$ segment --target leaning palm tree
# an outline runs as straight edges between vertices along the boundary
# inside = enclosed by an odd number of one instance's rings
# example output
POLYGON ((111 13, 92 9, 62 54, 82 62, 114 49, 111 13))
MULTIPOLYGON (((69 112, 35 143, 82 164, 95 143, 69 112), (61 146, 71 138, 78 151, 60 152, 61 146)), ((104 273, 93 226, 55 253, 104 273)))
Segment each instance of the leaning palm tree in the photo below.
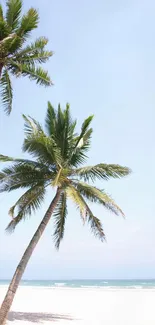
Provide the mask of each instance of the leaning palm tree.
POLYGON ((30 78, 30 80, 35 80, 38 84, 42 85, 47 86, 51 85, 51 80, 48 74, 48 72, 43 70, 40 64, 45 62, 52 56, 52 52, 44 49, 48 41, 45 37, 40 37, 30 44, 27 44, 27 42, 30 37, 32 31, 38 27, 39 18, 38 13, 34 8, 29 9, 27 13, 21 16, 22 6, 22 0, 7 0, 6 3, 6 14, 4 17, 2 5, 0 3, 0 86, 2 101, 5 110, 7 114, 10 114, 12 107, 12 100, 13 96, 12 87, 12 83, 10 77, 11 74, 14 77, 26 76, 30 78), (26 44, 24 47, 24 42, 26 44))
POLYGON ((110 211, 116 214, 124 214, 114 201, 105 191, 91 185, 97 179, 106 181, 111 178, 119 178, 129 174, 130 170, 126 167, 118 165, 101 163, 93 166, 82 166, 87 158, 87 152, 90 147, 90 142, 93 130, 90 126, 93 116, 87 118, 82 125, 80 134, 75 133, 76 121, 71 119, 69 104, 63 111, 59 105, 56 111, 49 102, 45 122, 45 132, 40 124, 34 119, 29 117, 23 116, 25 123, 25 137, 23 145, 23 151, 29 153, 35 160, 21 159, 15 159, 11 157, 0 155, 0 161, 5 162, 11 162, 11 165, 4 168, 0 174, 0 192, 8 192, 19 189, 24 189, 24 193, 11 208, 9 212, 12 218, 6 230, 12 232, 19 223, 38 209, 44 201, 47 188, 55 190, 55 195, 48 208, 40 224, 28 246, 16 270, 0 310, 0 324, 3 325, 5 321, 20 281, 30 258, 52 215, 54 220, 54 230, 53 235, 57 250, 64 235, 67 212, 67 200, 70 199, 74 202, 84 223, 89 223, 91 229, 95 236, 103 241, 105 237, 101 222, 93 213, 88 202, 94 202, 99 204, 110 211))

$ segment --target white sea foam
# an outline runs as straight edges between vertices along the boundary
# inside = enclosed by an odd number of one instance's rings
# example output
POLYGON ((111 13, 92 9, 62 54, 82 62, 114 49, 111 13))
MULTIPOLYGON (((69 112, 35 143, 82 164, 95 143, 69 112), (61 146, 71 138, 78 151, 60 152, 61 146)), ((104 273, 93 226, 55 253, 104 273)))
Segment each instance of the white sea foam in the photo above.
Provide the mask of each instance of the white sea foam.
POLYGON ((58 287, 62 287, 66 286, 66 283, 62 282, 63 283, 55 282, 54 285, 58 287))

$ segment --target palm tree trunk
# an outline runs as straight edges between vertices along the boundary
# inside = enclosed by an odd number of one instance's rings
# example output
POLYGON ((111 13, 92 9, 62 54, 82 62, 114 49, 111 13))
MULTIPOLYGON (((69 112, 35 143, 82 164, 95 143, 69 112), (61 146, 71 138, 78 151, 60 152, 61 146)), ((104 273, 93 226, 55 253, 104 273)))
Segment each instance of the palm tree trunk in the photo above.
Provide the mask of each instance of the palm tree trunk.
POLYGON ((0 80, 1 78, 2 72, 3 66, 4 65, 0 63, 0 80))
POLYGON ((13 301, 16 292, 26 267, 33 252, 46 227, 49 221, 58 201, 60 196, 60 189, 58 188, 57 192, 46 213, 37 230, 31 240, 21 259, 21 260, 17 267, 5 297, 0 310, 0 325, 4 325, 6 321, 7 315, 9 311, 13 301))

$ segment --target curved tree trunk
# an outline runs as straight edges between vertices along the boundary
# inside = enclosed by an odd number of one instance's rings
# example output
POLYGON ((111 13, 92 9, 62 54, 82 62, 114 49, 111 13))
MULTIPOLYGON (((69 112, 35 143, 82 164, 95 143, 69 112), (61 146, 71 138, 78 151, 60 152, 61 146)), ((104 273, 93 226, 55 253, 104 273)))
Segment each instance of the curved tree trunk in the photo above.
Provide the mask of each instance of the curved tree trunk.
POLYGON ((26 267, 33 252, 46 227, 49 221, 58 201, 60 196, 60 189, 58 189, 56 194, 47 211, 37 230, 31 240, 21 259, 20 263, 18 265, 11 282, 3 302, 1 306, 0 313, 0 325, 4 325, 6 321, 7 315, 9 311, 13 301, 16 292, 26 267))
POLYGON ((3 66, 4 65, 0 63, 0 80, 1 78, 2 72, 3 66))

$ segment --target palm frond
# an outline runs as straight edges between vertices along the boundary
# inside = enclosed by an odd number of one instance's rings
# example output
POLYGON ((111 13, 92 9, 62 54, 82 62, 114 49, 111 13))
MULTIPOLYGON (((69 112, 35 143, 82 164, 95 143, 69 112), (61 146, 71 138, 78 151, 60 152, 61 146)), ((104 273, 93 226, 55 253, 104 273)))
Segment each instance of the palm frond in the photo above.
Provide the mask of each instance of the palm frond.
POLYGON ((117 215, 121 214, 122 215, 124 216, 124 213, 111 197, 104 191, 88 184, 83 182, 77 181, 79 182, 73 182, 73 183, 76 188, 80 193, 83 196, 91 202, 103 205, 103 206, 111 212, 117 215))
POLYGON ((44 49, 47 43, 48 43, 48 39, 44 37, 40 37, 33 43, 30 44, 32 45, 28 45, 23 49, 17 52, 14 57, 14 60, 20 64, 21 63, 25 64, 29 63, 30 64, 41 63, 45 63, 53 54, 53 52, 51 51, 47 51, 44 49))
POLYGON ((21 164, 21 165, 28 166, 32 167, 37 169, 37 168, 41 170, 45 169, 46 168, 46 170, 47 172, 47 168, 45 167, 45 165, 42 164, 37 161, 32 160, 28 159, 26 159, 16 158, 0 154, 0 162, 17 162, 21 164))
POLYGON ((45 124, 46 130, 49 136, 53 136, 55 134, 56 126, 56 112, 54 108, 51 104, 52 103, 48 102, 47 113, 46 112, 45 124))
POLYGON ((86 206, 84 201, 82 197, 78 191, 73 187, 75 186, 70 185, 68 187, 67 185, 65 192, 66 190, 67 197, 71 199, 77 208, 78 209, 79 209, 81 217, 82 217, 83 221, 84 222, 85 222, 87 214, 86 206))
POLYGON ((22 17, 20 26, 17 30, 17 35, 21 37, 25 38, 30 35, 30 32, 38 27, 39 17, 37 10, 33 8, 30 8, 26 14, 22 17))
POLYGON ((6 15, 6 20, 8 25, 11 29, 12 30, 16 29, 19 25, 20 17, 22 6, 22 1, 20 0, 8 0, 6 3, 7 8, 6 15))
POLYGON ((12 98, 13 96, 12 91, 12 87, 10 78, 8 73, 6 69, 4 69, 2 73, 2 76, 0 80, 1 95, 2 101, 4 108, 5 112, 9 115, 11 113, 12 107, 12 98))
POLYGON ((91 211, 92 210, 88 209, 88 221, 90 224, 92 233, 93 233, 95 237, 99 238, 102 242, 105 241, 105 234, 100 219, 95 216, 94 215, 91 211))
POLYGON ((75 187, 71 185, 67 187, 66 188, 66 193, 68 197, 72 200, 80 211, 80 213, 82 217, 84 224, 87 220, 90 223, 92 232, 93 232, 95 236, 99 237, 102 242, 105 238, 105 235, 100 220, 96 217, 94 215, 84 199, 80 193, 75 187))
MULTIPOLYGON (((6 37, 8 36, 10 31, 8 26, 6 22, 2 17, 3 16, 1 16, 0 21, 0 42, 6 37)), ((1 15, 2 15, 3 14, 1 9, 1 15)), ((0 52, 1 54, 3 52, 0 52)), ((2 10, 2 7, 1 8, 2 10)), ((1 45, 0 47, 1 48, 1 45)), ((1 51, 3 50, 0 50, 1 51)))
POLYGON ((53 236, 54 236, 54 240, 56 248, 59 249, 60 243, 64 236, 65 225, 65 221, 67 216, 67 205, 66 194, 65 192, 61 192, 60 198, 58 203, 55 209, 54 214, 54 228, 55 228, 53 236))
POLYGON ((65 161, 67 157, 69 154, 69 158, 72 152, 73 146, 75 143, 75 137, 74 130, 75 132, 76 121, 72 120, 70 115, 69 104, 66 104, 66 108, 62 112, 60 105, 58 107, 58 112, 54 109, 50 102, 48 102, 48 107, 46 116, 45 123, 46 130, 49 136, 53 138, 57 144, 61 149, 61 153, 65 161))
POLYGON ((33 117, 28 116, 28 117, 23 114, 22 116, 24 120, 24 132, 26 136, 27 136, 40 133, 42 134, 44 133, 42 127, 39 122, 32 118, 33 117))
POLYGON ((46 63, 53 54, 53 52, 51 51, 45 51, 41 50, 43 51, 35 51, 35 53, 30 54, 21 56, 19 57, 15 57, 16 62, 20 63, 18 64, 22 64, 26 65, 29 64, 34 65, 38 63, 40 64, 45 63, 46 63))
POLYGON ((76 121, 72 121, 70 113, 70 109, 69 104, 66 104, 66 108, 63 110, 62 111, 61 107, 59 103, 58 107, 55 125, 54 132, 52 136, 54 137, 55 141, 59 147, 61 151, 61 154, 63 158, 66 162, 70 159, 70 155, 71 155, 74 143, 75 136, 74 131, 76 123, 76 121))
POLYGON ((70 166, 72 166, 76 167, 85 162, 87 158, 88 158, 86 154, 87 152, 90 148, 91 141, 91 137, 93 130, 91 127, 90 129, 86 130, 85 134, 81 137, 77 137, 76 142, 75 140, 76 145, 73 146, 73 148, 72 152, 70 156, 70 166), (78 139, 80 138, 80 140, 78 139))
POLYGON ((84 136, 88 130, 89 128, 90 123, 91 123, 94 116, 95 115, 92 115, 90 116, 86 119, 85 120, 82 125, 81 130, 81 132, 78 138, 77 137, 77 141, 75 147, 77 147, 84 136))
POLYGON ((83 181, 93 181, 93 183, 96 179, 101 179, 108 180, 111 178, 120 178, 128 175, 132 172, 131 171, 128 167, 124 167, 119 165, 113 164, 105 164, 101 163, 93 166, 88 166, 80 168, 79 168, 73 170, 73 175, 76 175, 85 180, 83 181))
POLYGON ((38 184, 43 186, 44 183, 44 185, 48 185, 51 181, 55 175, 55 173, 49 170, 44 166, 40 168, 39 165, 35 164, 27 163, 15 163, 10 166, 3 169, 0 173, 0 192, 8 192, 21 188, 29 188, 38 184))
POLYGON ((7 156, 0 154, 0 162, 7 162, 14 161, 14 158, 9 156, 7 156))
POLYGON ((57 121, 58 119, 57 128, 57 142, 60 148, 61 148, 61 152, 62 156, 64 159, 67 158, 68 148, 68 131, 70 120, 69 106, 67 103, 66 108, 63 112, 61 109, 60 105, 58 106, 57 121))
POLYGON ((49 166, 57 165, 61 165, 62 161, 61 154, 59 149, 51 138, 47 137, 44 133, 40 133, 32 135, 26 137, 23 144, 23 150, 24 152, 28 152, 31 154, 41 162, 48 165, 49 166))
POLYGON ((89 207, 85 201, 86 200, 84 200, 86 208, 87 214, 88 223, 90 224, 91 230, 95 237, 99 238, 102 242, 105 240, 105 234, 100 219, 95 216, 94 215, 89 207))
POLYGON ((32 117, 26 117, 24 114, 23 117, 25 122, 24 126, 26 137, 24 141, 23 148, 24 151, 27 151, 41 161, 50 165, 52 165, 56 163, 61 166, 62 159, 61 155, 60 150, 57 145, 53 139, 53 138, 46 136, 41 126, 36 120, 31 118, 32 117))
POLYGON ((7 162, 14 161, 14 158, 9 156, 7 156, 0 154, 0 162, 7 162))
POLYGON ((84 147, 82 151, 80 147, 80 149, 78 148, 74 151, 73 151, 70 157, 69 162, 69 166, 75 167, 79 167, 78 166, 85 163, 88 157, 85 152, 84 147))
POLYGON ((60 142, 62 143, 61 148, 62 155, 64 159, 65 160, 70 159, 70 155, 72 154, 72 150, 76 136, 75 131, 76 124, 76 120, 72 120, 70 112, 70 106, 67 102, 66 107, 66 108, 64 111, 64 126, 63 131, 61 134, 62 141, 60 142))
POLYGON ((41 68, 43 67, 35 67, 35 65, 31 64, 24 64, 16 62, 13 60, 11 60, 10 71, 17 77, 23 76, 25 77, 29 77, 30 80, 32 80, 36 81, 37 84, 47 86, 51 86, 52 84, 52 82, 48 73, 48 72, 43 69, 41 68))
MULTIPOLYGON (((37 50, 44 50, 44 49, 48 42, 48 39, 45 37, 40 37, 36 39, 34 43, 30 43, 32 44, 30 45, 29 49, 34 50, 32 49, 37 50)), ((28 47, 27 48, 28 50, 28 47)))
POLYGON ((41 186, 39 187, 38 185, 31 188, 22 195, 18 200, 13 207, 10 208, 9 213, 13 219, 11 221, 7 227, 6 230, 10 232, 13 232, 17 225, 21 220, 25 219, 27 215, 31 216, 32 212, 34 212, 39 208, 40 208, 41 203, 44 201, 45 194, 46 192, 45 187, 41 186), (17 215, 14 217, 15 210, 17 207, 17 215))
POLYGON ((37 51, 39 51, 44 50, 44 49, 48 42, 48 39, 45 37, 40 37, 36 39, 35 42, 34 42, 29 45, 28 45, 20 51, 17 53, 16 54, 16 59, 20 59, 18 58, 22 57, 26 55, 30 55, 33 54, 37 51))

